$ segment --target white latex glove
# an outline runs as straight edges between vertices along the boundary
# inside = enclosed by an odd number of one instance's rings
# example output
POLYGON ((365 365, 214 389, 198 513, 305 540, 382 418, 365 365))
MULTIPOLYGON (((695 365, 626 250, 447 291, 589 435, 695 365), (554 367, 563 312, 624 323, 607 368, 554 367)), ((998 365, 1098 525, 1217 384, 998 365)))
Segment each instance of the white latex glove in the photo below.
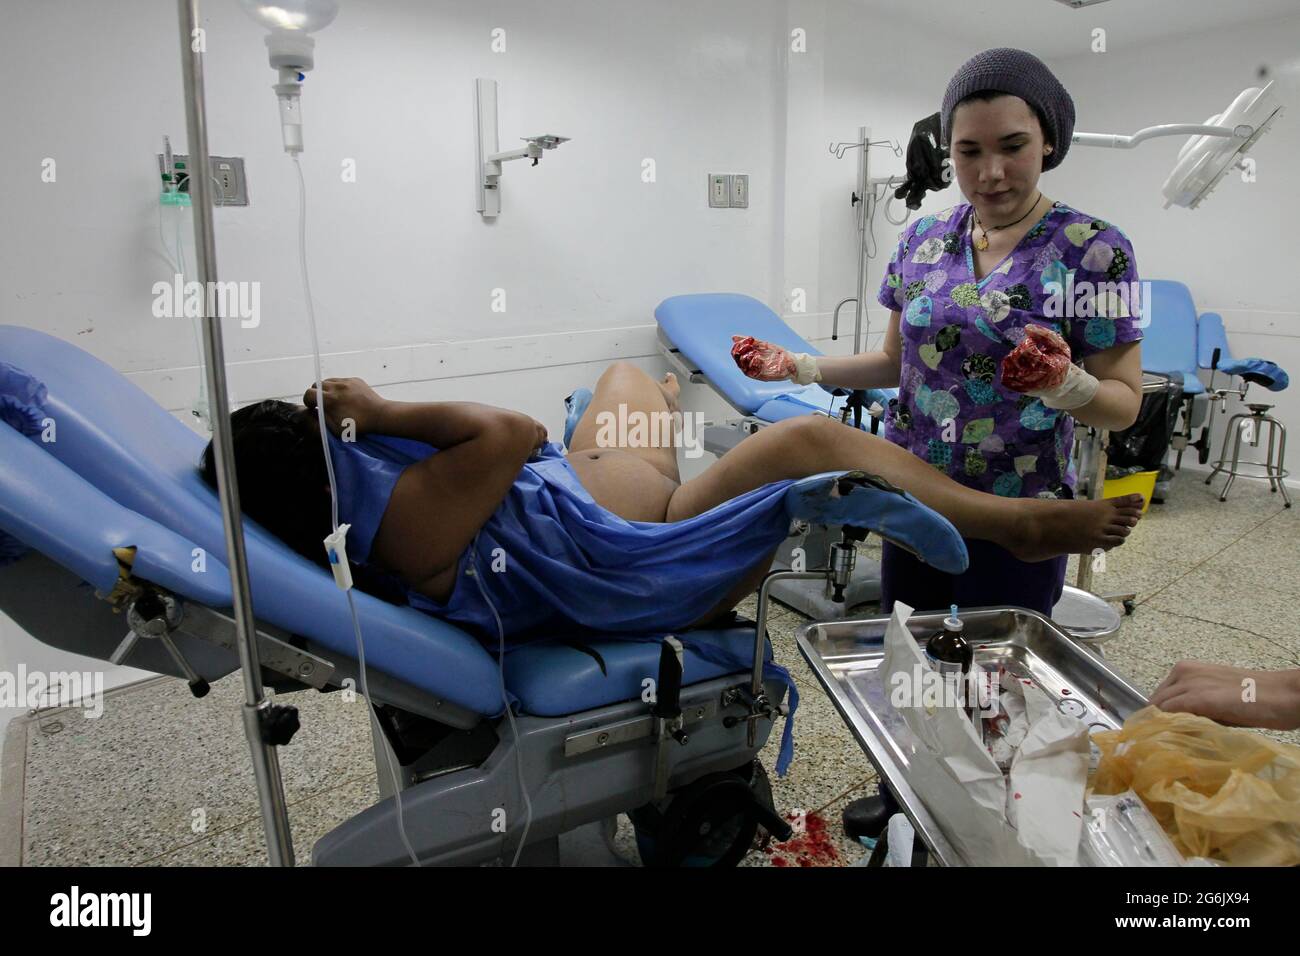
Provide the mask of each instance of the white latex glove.
POLYGON ((773 381, 790 380, 805 385, 822 380, 816 358, 808 353, 792 353, 781 347, 752 337, 733 335, 732 358, 746 376, 761 381, 773 381))
POLYGON ((1054 388, 1037 391, 1029 391, 1025 393, 1041 400, 1044 406, 1057 410, 1068 410, 1080 408, 1093 400, 1101 382, 1081 367, 1071 363, 1062 382, 1054 388))
POLYGON ((807 353, 789 353, 795 367, 795 373, 791 380, 800 385, 807 385, 822 381, 822 377, 817 361, 817 357, 807 353))

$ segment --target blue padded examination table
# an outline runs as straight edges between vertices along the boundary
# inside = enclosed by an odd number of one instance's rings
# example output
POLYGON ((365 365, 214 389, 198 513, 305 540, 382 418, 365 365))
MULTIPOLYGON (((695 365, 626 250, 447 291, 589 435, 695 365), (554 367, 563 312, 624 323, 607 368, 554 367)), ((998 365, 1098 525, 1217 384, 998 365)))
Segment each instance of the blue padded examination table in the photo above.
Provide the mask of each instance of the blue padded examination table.
MULTIPOLYGON (((757 299, 742 294, 718 293, 674 296, 664 300, 655 310, 661 344, 667 359, 695 382, 706 382, 741 414, 768 423, 815 412, 840 418, 848 394, 835 394, 818 384, 802 386, 787 381, 763 382, 744 376, 731 357, 732 335, 750 335, 773 343, 790 351, 823 354, 797 334, 777 314, 757 299)), ((879 402, 883 409, 896 390, 865 390, 868 402, 879 402)))
MULTIPOLYGON (((659 863, 700 858, 673 826, 691 822, 690 807, 717 807, 719 786, 735 792, 729 820, 772 824, 753 759, 767 740, 786 689, 767 667, 758 694, 751 693, 751 664, 772 654, 752 622, 681 634, 680 711, 675 718, 642 699, 647 678, 665 680, 665 635, 559 634, 515 648, 505 655, 504 678, 517 723, 517 738, 505 720, 499 661, 469 633, 427 614, 353 591, 364 637, 371 701, 385 735, 376 752, 396 757, 406 831, 422 863, 468 864, 510 858, 524 829, 523 789, 532 801, 525 859, 554 861, 561 833, 630 810, 656 829, 659 863), (497 807, 506 811, 505 831, 491 824, 497 807)), ((219 500, 197 470, 206 441, 115 370, 76 346, 33 329, 0 325, 0 359, 44 384, 34 432, 0 415, 0 608, 34 637, 50 646, 185 679, 196 693, 239 667, 219 500)), ((265 682, 284 691, 351 687, 357 676, 355 639, 346 599, 327 572, 298 555, 249 518, 243 522, 265 682)), ((952 525, 908 496, 858 473, 826 473, 792 484, 785 497, 791 521, 829 521, 891 537, 941 568, 964 569, 966 550, 952 525)), ((317 864, 402 864, 408 860, 396 826, 396 804, 381 772, 381 800, 319 840, 312 855, 317 864)), ((741 825, 733 842, 712 857, 732 863, 748 846, 741 825)))

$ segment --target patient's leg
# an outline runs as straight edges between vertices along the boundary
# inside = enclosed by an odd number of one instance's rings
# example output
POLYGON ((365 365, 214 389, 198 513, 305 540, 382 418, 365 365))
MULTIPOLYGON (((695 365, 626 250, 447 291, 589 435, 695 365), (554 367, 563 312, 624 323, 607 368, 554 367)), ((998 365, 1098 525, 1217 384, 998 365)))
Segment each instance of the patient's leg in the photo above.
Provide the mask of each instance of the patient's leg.
POLYGON ((573 431, 568 460, 584 487, 601 506, 627 520, 664 521, 669 499, 680 484, 672 416, 677 409, 678 384, 670 372, 660 383, 629 362, 616 362, 599 378, 591 403, 573 431))
POLYGON ((679 411, 677 404, 678 387, 675 376, 670 373, 659 383, 632 363, 620 361, 609 366, 598 380, 591 403, 573 431, 570 452, 618 448, 645 460, 668 479, 680 483, 677 458, 673 413, 679 411))
POLYGON ((1099 501, 1078 501, 1007 498, 976 491, 958 483, 904 449, 888 441, 820 416, 804 416, 767 426, 732 449, 702 475, 682 485, 671 497, 665 519, 673 522, 697 514, 771 481, 803 477, 825 471, 857 469, 882 477, 948 518, 963 536, 995 541, 1023 560, 1035 561, 1065 553, 1091 553, 1094 549, 1120 546, 1140 517, 1142 498, 1136 495, 1099 501))

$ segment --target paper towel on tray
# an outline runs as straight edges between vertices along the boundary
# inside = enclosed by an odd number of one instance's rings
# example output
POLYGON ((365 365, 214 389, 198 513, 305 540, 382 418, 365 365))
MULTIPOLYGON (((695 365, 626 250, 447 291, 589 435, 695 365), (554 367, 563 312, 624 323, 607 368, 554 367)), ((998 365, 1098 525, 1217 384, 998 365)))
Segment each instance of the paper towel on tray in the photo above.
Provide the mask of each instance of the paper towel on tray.
MULTIPOLYGON (((914 736, 914 749, 907 759, 906 779, 952 844, 970 865, 1075 865, 1077 856, 1089 759, 1088 731, 1081 721, 1061 714, 1043 691, 1031 683, 1019 682, 1002 692, 1003 706, 1013 721, 1010 737, 1019 736, 1023 720, 1023 735, 1006 776, 981 741, 962 707, 945 702, 896 707, 914 736)), ((884 678, 888 688, 931 669, 925 656, 905 624, 913 609, 897 601, 885 632, 884 678)))

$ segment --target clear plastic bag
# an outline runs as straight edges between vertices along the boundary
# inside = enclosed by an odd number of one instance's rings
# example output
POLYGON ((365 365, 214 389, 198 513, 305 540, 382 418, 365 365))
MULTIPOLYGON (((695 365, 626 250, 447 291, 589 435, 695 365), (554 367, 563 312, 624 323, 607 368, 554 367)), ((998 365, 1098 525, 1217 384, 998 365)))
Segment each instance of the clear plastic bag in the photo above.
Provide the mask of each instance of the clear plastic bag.
POLYGON ((1284 744, 1256 732, 1223 726, 1206 718, 1148 707, 1132 715, 1121 730, 1095 733, 1092 738, 1102 752, 1091 786, 1095 794, 1117 794, 1132 789, 1141 799, 1184 857, 1204 857, 1237 865, 1300 865, 1300 748, 1284 744))

